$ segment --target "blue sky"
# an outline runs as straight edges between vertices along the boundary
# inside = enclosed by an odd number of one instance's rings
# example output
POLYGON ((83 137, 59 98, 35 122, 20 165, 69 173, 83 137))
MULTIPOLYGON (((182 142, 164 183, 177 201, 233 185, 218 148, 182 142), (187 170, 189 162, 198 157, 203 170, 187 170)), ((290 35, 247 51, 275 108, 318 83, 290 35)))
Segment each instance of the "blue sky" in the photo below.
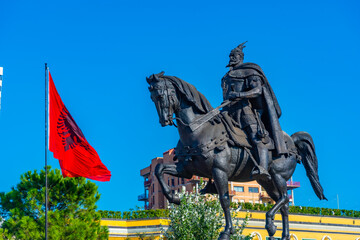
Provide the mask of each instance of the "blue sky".
MULTIPOLYGON (((337 208, 337 194, 340 200, 340 208, 360 210, 359 173, 360 169, 359 144, 359 85, 360 26, 359 3, 354 1, 222 1, 109 1, 0 1, 0 66, 4 67, 2 106, 0 113, 0 159, 2 166, 0 177, 0 191, 7 191, 18 182, 21 174, 29 170, 40 169, 44 166, 44 62, 48 63, 59 94, 89 142, 97 151, 103 162, 112 173, 112 181, 104 183, 97 182, 101 196, 98 207, 105 210, 127 210, 143 204, 137 201, 137 196, 143 192, 143 180, 138 171, 149 165, 150 160, 176 145, 178 138, 177 130, 173 127, 162 128, 159 124, 157 114, 148 92, 145 77, 163 70, 169 75, 177 76, 193 84, 216 106, 222 102, 221 79, 226 72, 229 52, 241 42, 248 41, 245 51, 245 61, 257 63, 263 68, 278 98, 282 110, 281 125, 286 132, 306 131, 311 134, 315 142, 319 163, 319 176, 329 202, 318 200, 311 187, 302 165, 298 165, 293 181, 301 181, 301 187, 295 191, 296 205, 337 208)), ((58 161, 50 157, 49 164, 58 169, 58 161)))

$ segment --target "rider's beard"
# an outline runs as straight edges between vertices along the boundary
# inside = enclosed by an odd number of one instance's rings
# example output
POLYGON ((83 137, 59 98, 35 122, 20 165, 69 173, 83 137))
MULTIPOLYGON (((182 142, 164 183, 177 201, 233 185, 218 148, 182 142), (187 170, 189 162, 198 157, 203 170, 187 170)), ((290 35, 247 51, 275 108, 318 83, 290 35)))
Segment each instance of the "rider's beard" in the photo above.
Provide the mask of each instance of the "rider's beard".
POLYGON ((238 62, 233 62, 229 61, 228 65, 225 67, 234 67, 237 63, 238 62))

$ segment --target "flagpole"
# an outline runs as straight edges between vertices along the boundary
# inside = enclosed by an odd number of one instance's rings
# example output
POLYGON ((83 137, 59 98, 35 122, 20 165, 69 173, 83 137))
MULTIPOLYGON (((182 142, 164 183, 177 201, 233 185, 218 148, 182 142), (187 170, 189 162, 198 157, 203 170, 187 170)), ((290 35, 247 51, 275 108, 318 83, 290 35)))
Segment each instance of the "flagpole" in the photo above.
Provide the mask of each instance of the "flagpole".
POLYGON ((47 154, 48 136, 48 78, 48 72, 47 63, 45 63, 45 240, 48 240, 48 177, 47 158, 47 154))
POLYGON ((3 67, 0 67, 0 111, 1 109, 1 99, 2 85, 3 70, 3 67))

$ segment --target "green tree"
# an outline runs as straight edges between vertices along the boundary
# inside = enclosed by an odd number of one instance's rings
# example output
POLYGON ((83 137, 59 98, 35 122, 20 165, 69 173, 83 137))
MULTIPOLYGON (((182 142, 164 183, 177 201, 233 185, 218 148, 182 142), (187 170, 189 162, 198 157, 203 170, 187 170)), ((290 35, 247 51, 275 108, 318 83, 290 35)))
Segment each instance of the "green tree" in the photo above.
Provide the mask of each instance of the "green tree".
MULTIPOLYGON (((201 195, 194 189, 192 193, 187 192, 181 194, 181 204, 177 206, 173 204, 170 205, 170 214, 169 212, 170 224, 168 229, 164 234, 167 240, 212 240, 218 238, 223 226, 223 211, 219 201, 212 196, 206 195, 201 195)), ((243 236, 242 233, 247 223, 248 217, 243 221, 236 219, 234 223, 234 234, 232 234, 231 239, 236 240, 247 240, 252 238, 249 236, 243 236)), ((232 216, 235 217, 237 209, 232 209, 232 216)), ((202 188, 205 185, 201 184, 202 188)))
MULTIPOLYGON (((100 226, 101 215, 96 210, 96 203, 100 197, 95 184, 83 178, 63 178, 58 169, 52 170, 49 166, 48 171, 49 201, 48 212, 49 225, 48 223, 48 235, 50 240, 102 240, 108 239, 108 231, 107 227, 100 226)), ((3 222, 0 231, 0 239, 42 240, 45 239, 45 169, 39 173, 35 170, 34 172, 29 171, 22 175, 19 182, 9 193, 0 192, 0 212, 3 222)))

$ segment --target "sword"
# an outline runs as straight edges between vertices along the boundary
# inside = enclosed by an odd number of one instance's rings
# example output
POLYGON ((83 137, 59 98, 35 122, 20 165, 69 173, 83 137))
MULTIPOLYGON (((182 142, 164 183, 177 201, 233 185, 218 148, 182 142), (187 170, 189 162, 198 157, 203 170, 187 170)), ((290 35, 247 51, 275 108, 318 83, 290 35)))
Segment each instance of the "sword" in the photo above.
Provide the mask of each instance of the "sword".
POLYGON ((191 131, 194 131, 193 132, 202 126, 202 125, 210 120, 216 116, 220 113, 220 109, 230 104, 233 101, 225 100, 221 105, 214 109, 210 111, 204 115, 200 117, 191 123, 190 122, 189 128, 190 126, 191 131))

